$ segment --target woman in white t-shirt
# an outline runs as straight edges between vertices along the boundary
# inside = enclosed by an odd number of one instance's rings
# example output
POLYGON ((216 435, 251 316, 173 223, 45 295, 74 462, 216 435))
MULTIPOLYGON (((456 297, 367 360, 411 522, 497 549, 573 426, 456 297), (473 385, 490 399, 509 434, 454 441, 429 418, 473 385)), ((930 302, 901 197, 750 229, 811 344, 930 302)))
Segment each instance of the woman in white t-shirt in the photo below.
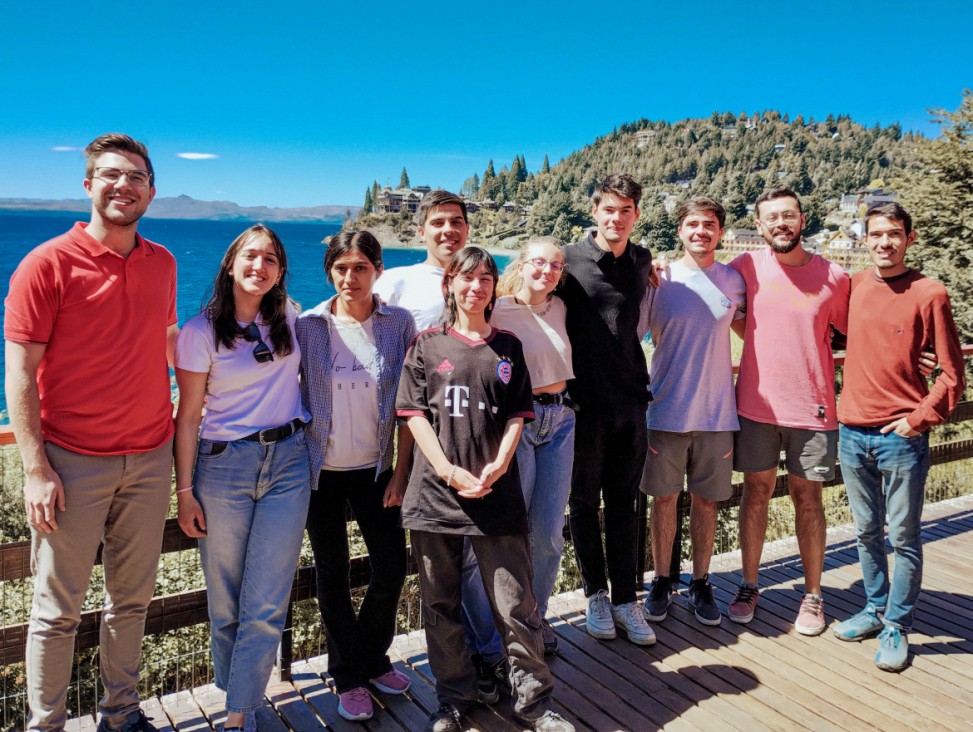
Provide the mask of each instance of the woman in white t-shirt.
POLYGON ((397 606, 406 571, 406 546, 399 516, 408 473, 412 442, 407 430, 400 432, 399 457, 393 472, 394 403, 403 361, 416 332, 412 315, 405 309, 384 304, 372 291, 383 270, 381 245, 368 231, 344 231, 333 237, 325 253, 324 270, 338 294, 305 313, 297 321, 296 331, 301 350, 301 395, 313 418, 307 433, 314 488, 306 526, 315 558, 319 607, 326 630, 330 672, 339 693, 338 713, 353 722, 368 719, 374 714, 368 683, 386 693, 401 694, 409 688, 409 678, 392 667, 387 653, 395 632, 397 606), (349 586, 349 550, 345 516, 350 506, 368 548, 371 576, 363 602, 356 615, 349 586))
POLYGON ((184 325, 177 339, 175 361, 180 397, 176 421, 176 471, 179 523, 186 535, 198 538, 207 588, 216 687, 226 691, 226 730, 256 730, 254 710, 263 704, 263 695, 280 641, 307 514, 310 475, 304 427, 310 416, 302 407, 298 383, 300 352, 293 330, 298 311, 286 295, 287 257, 279 237, 267 227, 256 224, 237 237, 224 255, 207 309, 184 325))
MULTIPOLYGON (((508 267, 498 286, 499 295, 492 319, 493 326, 514 333, 522 342, 532 384, 535 420, 525 425, 516 452, 528 518, 534 576, 533 588, 542 618, 546 615, 548 601, 553 591, 562 554, 564 517, 570 489, 574 451, 575 416, 565 383, 573 377, 571 346, 566 333, 564 301, 552 296, 564 273, 564 258, 558 241, 549 237, 532 238, 523 248, 517 261, 508 267)), ((542 627, 546 655, 557 653, 557 637, 546 618, 542 627)))

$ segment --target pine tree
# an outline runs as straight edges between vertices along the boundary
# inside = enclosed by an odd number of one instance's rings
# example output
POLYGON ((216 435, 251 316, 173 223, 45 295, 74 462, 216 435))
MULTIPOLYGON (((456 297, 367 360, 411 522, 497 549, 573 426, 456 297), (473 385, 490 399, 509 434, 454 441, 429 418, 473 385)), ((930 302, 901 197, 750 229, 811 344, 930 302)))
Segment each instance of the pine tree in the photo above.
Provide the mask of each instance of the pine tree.
POLYGON ((372 191, 370 187, 367 187, 365 191, 364 204, 363 202, 362 213, 372 213, 374 208, 374 201, 372 195, 372 191))
POLYGON ((918 151, 918 169, 892 181, 894 189, 900 193, 900 201, 913 217, 913 225, 917 235, 916 244, 910 248, 907 261, 925 274, 941 281, 948 289, 961 342, 973 342, 973 279, 969 272, 973 264, 973 92, 966 89, 958 111, 934 110, 935 121, 943 127, 940 138, 921 142, 918 151))
POLYGON ((550 166, 548 156, 549 155, 545 154, 543 160, 541 169, 541 173, 545 173, 545 174, 550 172, 550 166))
POLYGON ((399 188, 404 188, 406 189, 411 188, 411 183, 407 171, 405 167, 403 167, 399 183, 399 188))

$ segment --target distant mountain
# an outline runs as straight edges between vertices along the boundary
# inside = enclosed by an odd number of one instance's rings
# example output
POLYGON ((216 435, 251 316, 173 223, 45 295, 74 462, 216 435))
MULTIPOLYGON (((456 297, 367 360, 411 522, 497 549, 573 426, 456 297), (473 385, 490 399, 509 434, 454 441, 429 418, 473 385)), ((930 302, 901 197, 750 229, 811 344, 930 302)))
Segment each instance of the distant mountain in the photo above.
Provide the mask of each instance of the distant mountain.
MULTIPOLYGON (((281 208, 262 206, 244 207, 228 201, 203 201, 194 199, 186 195, 175 197, 157 197, 149 207, 148 216, 152 218, 169 219, 179 219, 280 222, 342 222, 348 210, 354 217, 359 210, 359 206, 326 205, 300 208, 281 208)), ((86 199, 67 199, 51 200, 20 198, 0 199, 0 211, 35 211, 85 213, 90 210, 90 201, 86 199)))

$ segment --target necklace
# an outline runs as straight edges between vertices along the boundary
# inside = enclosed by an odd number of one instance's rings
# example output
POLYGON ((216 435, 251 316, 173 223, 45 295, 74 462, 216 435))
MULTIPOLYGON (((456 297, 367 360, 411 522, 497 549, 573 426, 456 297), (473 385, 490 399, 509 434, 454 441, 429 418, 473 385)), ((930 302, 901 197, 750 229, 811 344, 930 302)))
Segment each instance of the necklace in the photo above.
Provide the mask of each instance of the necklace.
POLYGON ((542 304, 532 305, 516 296, 514 296, 514 300, 519 304, 524 306, 536 316, 542 317, 548 313, 552 306, 553 302, 553 297, 548 296, 542 304))

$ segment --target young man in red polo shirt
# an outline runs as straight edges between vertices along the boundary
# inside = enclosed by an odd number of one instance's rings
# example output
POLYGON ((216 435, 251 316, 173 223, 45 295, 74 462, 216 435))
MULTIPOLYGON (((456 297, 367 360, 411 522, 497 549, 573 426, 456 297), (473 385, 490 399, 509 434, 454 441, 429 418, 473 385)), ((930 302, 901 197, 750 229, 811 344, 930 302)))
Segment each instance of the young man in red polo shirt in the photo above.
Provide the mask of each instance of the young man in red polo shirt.
POLYGON ((25 504, 32 535, 32 562, 35 584, 26 648, 29 730, 62 730, 66 720, 66 699, 82 605, 99 545, 104 543, 105 604, 101 622, 100 667, 104 690, 98 732, 156 730, 140 711, 137 689, 140 653, 147 607, 152 597, 170 491, 173 426, 168 367, 176 331, 176 265, 168 250, 137 235, 137 224, 155 195, 153 168, 144 145, 126 135, 111 133, 89 143, 84 187, 92 203, 90 223, 77 223, 69 232, 36 248, 23 259, 11 280, 5 318, 6 389, 11 421, 23 459, 25 504))

